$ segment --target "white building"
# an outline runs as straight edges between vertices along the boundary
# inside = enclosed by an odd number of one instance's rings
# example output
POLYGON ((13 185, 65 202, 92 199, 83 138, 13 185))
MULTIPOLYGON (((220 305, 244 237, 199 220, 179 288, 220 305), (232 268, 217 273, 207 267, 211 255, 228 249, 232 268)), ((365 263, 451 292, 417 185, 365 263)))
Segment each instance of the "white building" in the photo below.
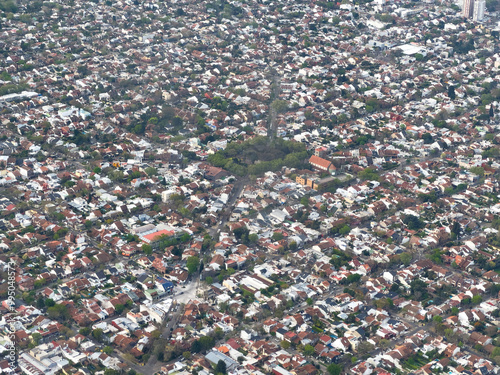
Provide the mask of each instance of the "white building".
POLYGON ((475 0, 474 3, 473 20, 476 21, 482 21, 484 17, 485 9, 485 0, 475 0))
POLYGON ((153 320, 160 324, 164 322, 172 306, 173 300, 169 298, 167 300, 154 304, 150 303, 140 304, 140 311, 147 311, 153 320))

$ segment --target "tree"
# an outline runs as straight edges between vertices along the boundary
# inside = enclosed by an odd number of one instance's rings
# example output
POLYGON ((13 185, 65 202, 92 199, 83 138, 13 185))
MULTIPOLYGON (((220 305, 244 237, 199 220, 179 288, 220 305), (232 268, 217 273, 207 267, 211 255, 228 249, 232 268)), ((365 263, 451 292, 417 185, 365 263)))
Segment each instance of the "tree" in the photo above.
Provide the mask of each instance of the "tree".
POLYGON ((39 344, 42 338, 42 335, 40 333, 36 332, 34 332, 31 336, 32 340, 36 347, 39 344))
POLYGON ((308 197, 305 196, 300 199, 300 203, 306 207, 309 205, 309 201, 308 197))
POLYGON ((200 264, 200 260, 199 257, 195 256, 189 256, 187 260, 186 266, 190 275, 196 272, 200 264))
POLYGON ((182 128, 183 122, 181 117, 175 116, 172 120, 172 125, 173 127, 178 129, 182 128))
POLYGON ((475 322, 473 326, 474 326, 475 331, 482 332, 484 332, 485 326, 486 328, 484 321, 477 321, 479 322, 475 322))
POLYGON ((106 346, 103 348, 103 352, 109 355, 113 352, 113 350, 110 346, 106 346))
POLYGON ((53 319, 63 320, 63 321, 68 319, 69 317, 69 313, 66 305, 59 304, 55 304, 54 306, 48 308, 47 311, 49 317, 53 319))
POLYGON ((37 300, 36 305, 38 309, 41 309, 45 307, 45 305, 44 301, 43 296, 40 295, 37 300))
POLYGON ((143 244, 142 247, 143 252, 147 255, 151 255, 153 251, 152 246, 148 244, 143 244))
POLYGON ((335 364, 330 364, 327 368, 328 373, 331 375, 340 375, 343 369, 342 366, 335 364))
POLYGON ((391 342, 389 340, 385 339, 381 339, 379 342, 379 346, 383 349, 385 350, 386 349, 389 347, 391 342))
POLYGON ((249 236, 249 231, 247 227, 245 226, 241 227, 240 227, 233 230, 233 233, 237 239, 244 243, 248 242, 249 236))
POLYGON ((202 346, 199 340, 194 340, 191 346, 191 352, 193 353, 197 353, 201 351, 202 350, 202 346))
POLYGON ((215 339, 209 336, 202 336, 201 338, 200 336, 199 342, 201 346, 201 350, 205 351, 211 349, 215 344, 215 339))
POLYGON ((375 301, 375 303, 376 307, 382 309, 387 309, 391 307, 391 302, 393 301, 388 298, 382 298, 375 301))
POLYGON ((92 331, 92 335, 97 341, 101 341, 103 337, 103 330, 98 328, 92 331))
POLYGON ((224 331, 219 327, 217 327, 214 332, 215 339, 220 340, 224 337, 224 331))
POLYGON ((406 266, 407 266, 411 263, 412 257, 413 256, 409 253, 404 252, 406 253, 400 253, 400 259, 402 263, 406 266))
POLYGON ((482 177, 483 176, 485 171, 484 172, 484 168, 480 167, 472 167, 471 169, 470 167, 470 172, 477 175, 482 177))
POLYGON ((412 281, 410 285, 411 291, 412 296, 414 296, 416 300, 422 300, 426 298, 427 296, 427 284, 421 280, 417 279, 412 281))
POLYGON ((346 224, 347 225, 344 225, 340 228, 338 233, 340 234, 338 235, 346 235, 351 231, 351 227, 350 226, 346 224))
POLYGON ((345 323, 350 324, 355 323, 356 319, 356 317, 353 313, 349 314, 347 318, 345 319, 345 323))
POLYGON ((399 293, 400 291, 400 285, 396 282, 391 285, 390 290, 392 292, 399 293))
POLYGON ((119 182, 123 180, 124 178, 124 174, 122 171, 116 170, 111 170, 108 175, 108 176, 111 180, 115 182, 119 182))
POLYGON ((458 221, 454 221, 454 222, 451 229, 451 233, 455 235, 458 238, 460 236, 461 230, 461 226, 459 222, 458 221))
POLYGON ((355 274, 351 274, 346 278, 342 279, 341 282, 343 284, 350 284, 358 282, 361 278, 361 275, 357 273, 353 273, 355 274))
POLYGON ((122 304, 117 304, 115 307, 115 312, 119 315, 121 315, 123 312, 125 308, 126 307, 122 304))
POLYGON ((435 249, 433 249, 431 253, 428 256, 429 259, 436 264, 442 264, 443 260, 442 261, 442 256, 444 253, 437 248, 435 249))
POLYGON ((313 346, 308 344, 304 346, 303 354, 307 356, 309 356, 313 355, 315 351, 313 346))
POLYGON ((147 167, 145 170, 145 171, 148 176, 152 176, 157 174, 157 172, 156 168, 152 167, 147 167))
POLYGON ((408 229, 413 230, 417 230, 421 229, 425 227, 425 223, 416 216, 412 215, 407 215, 403 220, 403 222, 407 225, 408 229))
POLYGON ((271 108, 279 114, 280 113, 285 112, 288 108, 288 104, 286 101, 277 99, 271 103, 271 108))
POLYGON ((491 358, 499 357, 500 355, 500 346, 499 348, 498 346, 494 348, 491 355, 491 358))
POLYGON ((432 135, 429 133, 425 133, 422 135, 422 139, 423 139, 425 144, 430 144, 434 142, 432 135))
POLYGON ((362 179, 363 180, 371 180, 378 181, 380 180, 380 176, 376 173, 375 169, 369 167, 359 172, 358 173, 358 178, 362 179))
POLYGON ((273 241, 279 241, 283 239, 284 237, 282 233, 280 232, 274 232, 271 238, 272 238, 273 241))
POLYGON ((257 243, 259 239, 259 238, 258 234, 254 233, 248 235, 248 239, 250 243, 257 243))
POLYGON ((309 306, 312 306, 314 304, 314 300, 313 302, 312 298, 307 298, 307 299, 306 301, 309 306))
POLYGON ((189 360, 191 357, 191 353, 190 351, 187 351, 183 352, 183 357, 187 360, 189 360))
POLYGON ((226 374, 227 368, 226 370, 226 365, 225 361, 221 360, 219 360, 216 366, 215 373, 217 374, 221 373, 222 374, 226 374))
POLYGON ((151 335, 153 339, 157 339, 161 337, 161 331, 157 329, 153 331, 152 330, 151 335))
POLYGON ((286 350, 290 348, 291 345, 290 342, 286 341, 287 340, 282 340, 280 343, 281 347, 286 350))
POLYGON ((90 334, 91 332, 91 328, 87 327, 85 327, 81 329, 80 328, 79 332, 81 335, 86 336, 90 334))
POLYGON ((359 343, 358 348, 358 352, 361 354, 366 354, 374 350, 375 346, 367 341, 363 341, 359 343))
POLYGON ((456 96, 455 91, 455 87, 452 85, 451 84, 448 88, 448 95, 451 100, 455 100, 456 96))
POLYGON ((451 328, 448 328, 444 330, 444 334, 447 340, 450 341, 456 337, 456 335, 455 331, 451 328))
POLYGON ((422 61, 424 59, 424 55, 420 54, 421 53, 416 53, 414 56, 417 61, 422 61))

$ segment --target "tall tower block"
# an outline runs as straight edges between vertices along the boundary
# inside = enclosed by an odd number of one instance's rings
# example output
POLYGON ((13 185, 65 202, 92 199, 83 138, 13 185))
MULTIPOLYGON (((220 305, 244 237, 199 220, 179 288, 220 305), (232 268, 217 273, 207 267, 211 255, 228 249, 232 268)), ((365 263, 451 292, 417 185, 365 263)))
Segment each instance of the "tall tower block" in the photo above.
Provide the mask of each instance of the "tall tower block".
POLYGON ((474 0, 474 7, 473 20, 476 21, 482 21, 484 17, 485 9, 485 0, 474 0))
POLYGON ((465 18, 472 18, 474 9, 474 0, 463 0, 463 8, 462 10, 464 19, 465 18))

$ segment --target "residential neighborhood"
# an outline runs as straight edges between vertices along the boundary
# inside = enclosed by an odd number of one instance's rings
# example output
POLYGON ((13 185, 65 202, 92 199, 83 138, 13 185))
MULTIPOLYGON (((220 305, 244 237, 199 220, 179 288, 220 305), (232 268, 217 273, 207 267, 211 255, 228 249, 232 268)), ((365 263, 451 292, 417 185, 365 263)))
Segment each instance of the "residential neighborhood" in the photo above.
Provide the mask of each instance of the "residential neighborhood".
POLYGON ((188 375, 336 375, 437 374, 500 375, 500 3, 496 1, 401 0, 285 1, 263 0, 112 0, 0 1, 0 374, 53 375, 133 374, 188 375))

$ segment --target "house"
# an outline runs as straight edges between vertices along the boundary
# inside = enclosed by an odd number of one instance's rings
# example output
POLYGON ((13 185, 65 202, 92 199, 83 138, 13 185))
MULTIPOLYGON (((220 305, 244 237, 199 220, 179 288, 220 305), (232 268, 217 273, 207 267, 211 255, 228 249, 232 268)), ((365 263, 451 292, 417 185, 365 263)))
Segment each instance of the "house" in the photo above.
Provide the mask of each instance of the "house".
POLYGON ((342 337, 335 340, 331 343, 332 347, 343 352, 346 352, 350 350, 352 346, 350 342, 347 338, 342 337))
POLYGON ((156 281, 157 284, 162 287, 165 292, 170 293, 173 291, 174 285, 172 282, 164 278, 160 277, 158 277, 156 281))
POLYGON ((327 172, 333 174, 336 172, 336 168, 331 161, 327 160, 315 155, 312 155, 309 160, 309 162, 315 169, 323 172, 327 172))
POLYGON ((263 328, 266 333, 270 333, 272 328, 277 325, 278 322, 272 319, 269 319, 263 322, 263 328))
POLYGON ((283 328, 279 328, 275 333, 276 333, 276 337, 280 340, 284 340, 285 338, 285 336, 288 331, 283 328))
POLYGON ((458 317, 459 321, 462 326, 469 326, 473 323, 474 319, 474 315, 472 314, 471 310, 467 309, 467 310, 459 312, 458 317))
POLYGON ((327 346, 331 344, 332 343, 332 339, 331 337, 326 335, 322 335, 319 339, 319 342, 324 345, 327 346))
POLYGON ((176 266, 169 274, 165 275, 166 278, 167 276, 170 280, 179 284, 185 284, 187 280, 189 275, 188 271, 178 266, 176 266))
POLYGON ((326 362, 331 363, 338 363, 340 360, 342 356, 341 353, 335 350, 329 350, 331 351, 324 352, 321 354, 321 358, 326 362))
POLYGON ((212 180, 213 181, 218 180, 229 175, 229 173, 223 169, 222 168, 212 167, 211 166, 206 168, 205 172, 205 176, 208 180, 212 180))
POLYGON ((274 366, 272 369, 272 374, 275 375, 293 375, 292 373, 279 366, 274 366))
POLYGON ((216 366, 219 361, 221 360, 226 364, 226 368, 228 372, 230 372, 236 369, 239 365, 239 363, 231 358, 222 353, 217 350, 213 350, 208 353, 205 357, 205 359, 209 361, 212 365, 216 366))
POLYGON ((174 235, 175 233, 176 232, 164 229, 162 230, 156 231, 152 233, 147 234, 141 237, 141 240, 147 244, 151 245, 153 249, 155 249, 159 247, 162 241, 165 237, 170 237, 174 235))

